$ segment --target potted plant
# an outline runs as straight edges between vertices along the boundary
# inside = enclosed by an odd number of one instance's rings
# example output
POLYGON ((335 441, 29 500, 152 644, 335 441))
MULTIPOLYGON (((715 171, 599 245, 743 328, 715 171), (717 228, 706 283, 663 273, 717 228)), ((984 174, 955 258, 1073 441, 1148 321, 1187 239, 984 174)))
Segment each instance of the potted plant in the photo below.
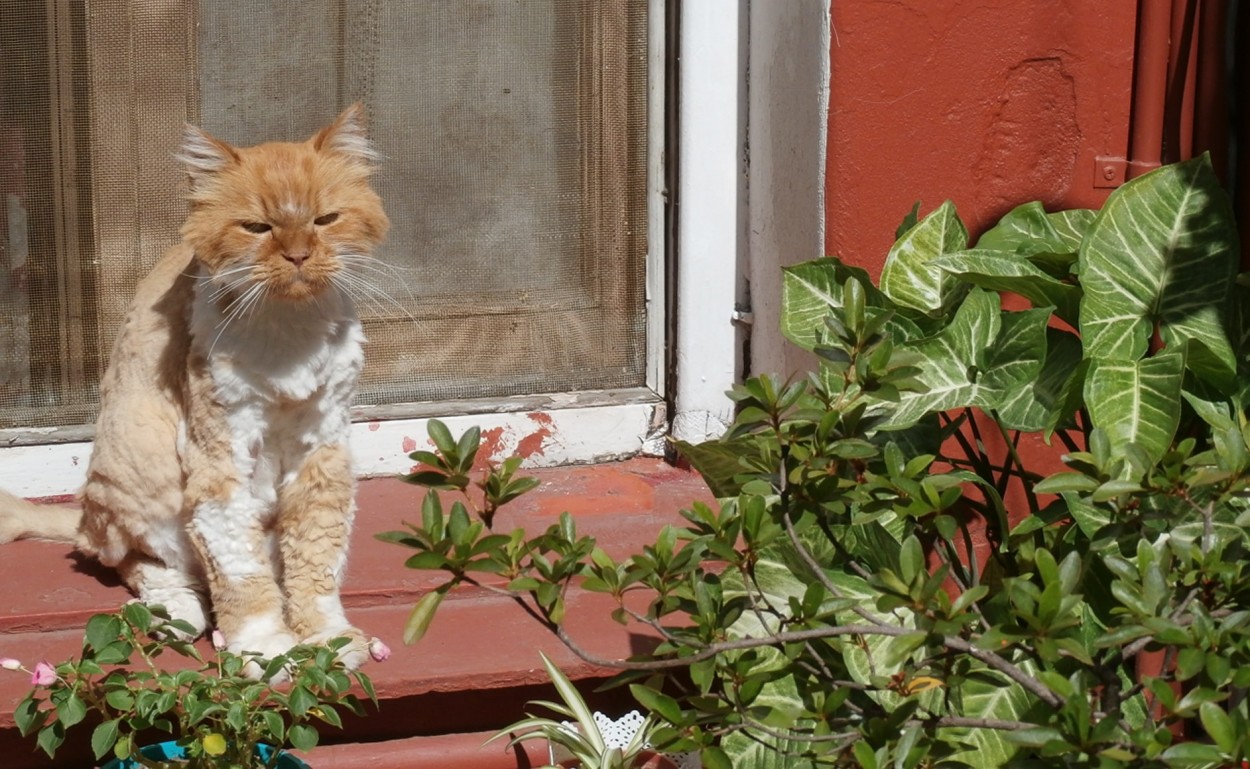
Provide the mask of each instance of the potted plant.
POLYGON ((543 664, 562 701, 531 701, 531 705, 540 706, 568 720, 531 715, 506 727, 487 742, 509 736, 508 748, 525 741, 542 740, 546 742, 550 764, 539 769, 558 769, 562 767, 576 767, 580 769, 677 769, 674 759, 652 751, 651 739, 657 723, 652 718, 640 716, 636 710, 615 721, 591 710, 569 678, 540 651, 543 664))
MULTIPOLYGON (((447 574, 435 597, 479 574, 499 575, 514 598, 584 661, 615 668, 657 723, 652 739, 667 749, 699 749, 704 767, 922 766, 1171 767, 1239 766, 1250 760, 1250 300, 1229 201, 1206 158, 1199 158, 1148 173, 1115 190, 1100 210, 1047 211, 1038 203, 1022 204, 974 243, 951 203, 904 220, 879 279, 830 257, 786 268, 782 328, 789 340, 819 356, 819 368, 801 381, 755 376, 734 389, 736 421, 721 440, 675 447, 704 475, 719 504, 695 504, 640 551, 615 559, 578 531, 570 515, 544 532, 494 532, 491 521, 459 506, 446 516, 434 491, 426 494, 420 521, 386 538, 418 552, 407 563, 447 574), (601 659, 579 647, 567 631, 566 595, 575 586, 615 597, 615 616, 658 637, 654 651, 628 659, 601 659)), ((437 488, 469 486, 453 458, 472 454, 476 440, 432 434, 438 453, 410 481, 437 488)), ((426 597, 411 616, 409 637, 418 638, 438 605, 426 597)))
MULTIPOLYGON (((325 645, 302 645, 270 660, 226 652, 224 640, 214 633, 215 654, 206 658, 186 637, 190 629, 160 608, 134 602, 111 614, 98 614, 87 622, 81 655, 55 665, 43 660, 29 667, 14 659, 0 659, 0 668, 30 674, 33 688, 15 710, 15 721, 23 736, 34 735, 38 746, 52 757, 73 729, 91 727, 90 744, 97 761, 111 756, 104 769, 306 769, 307 764, 280 748, 311 749, 319 742, 318 725, 341 726, 341 710, 363 716, 365 707, 352 689, 356 684, 376 706, 377 700, 368 676, 345 670, 336 653, 348 640, 339 638, 325 645), (146 745, 144 740, 163 735, 167 742, 146 745)), ((370 651, 376 659, 384 659, 389 652, 376 640, 370 651)))

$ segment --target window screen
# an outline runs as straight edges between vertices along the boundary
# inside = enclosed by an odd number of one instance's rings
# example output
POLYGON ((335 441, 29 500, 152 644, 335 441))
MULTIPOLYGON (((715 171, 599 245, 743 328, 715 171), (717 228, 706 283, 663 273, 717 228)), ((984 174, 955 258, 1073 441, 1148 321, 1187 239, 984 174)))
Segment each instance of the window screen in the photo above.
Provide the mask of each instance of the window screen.
POLYGON ((639 386, 645 383, 646 122, 646 0, 284 0, 268 3, 174 0, 94 0, 90 2, 0 0, 0 75, 0 428, 85 425, 95 417, 96 385, 136 281, 174 241, 185 212, 181 174, 172 158, 186 120, 236 144, 305 138, 353 101, 364 102, 383 162, 375 180, 393 224, 375 278, 376 298, 359 306, 370 341, 359 401, 370 405, 639 386))

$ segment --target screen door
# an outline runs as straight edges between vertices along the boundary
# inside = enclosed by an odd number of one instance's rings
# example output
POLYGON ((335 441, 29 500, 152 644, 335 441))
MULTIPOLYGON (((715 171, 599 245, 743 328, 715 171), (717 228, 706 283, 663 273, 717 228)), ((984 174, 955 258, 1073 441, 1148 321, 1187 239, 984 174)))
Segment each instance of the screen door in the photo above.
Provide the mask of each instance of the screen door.
POLYGON ((382 163, 374 180, 393 224, 368 299, 360 307, 370 342, 358 403, 369 406, 638 387, 646 384, 647 121, 648 3, 643 0, 287 0, 270 2, 163 0, 0 0, 0 374, 0 427, 6 430, 89 425, 95 415, 98 381, 135 283, 173 242, 185 212, 182 177, 173 157, 185 121, 236 144, 306 138, 351 102, 364 103, 382 163))

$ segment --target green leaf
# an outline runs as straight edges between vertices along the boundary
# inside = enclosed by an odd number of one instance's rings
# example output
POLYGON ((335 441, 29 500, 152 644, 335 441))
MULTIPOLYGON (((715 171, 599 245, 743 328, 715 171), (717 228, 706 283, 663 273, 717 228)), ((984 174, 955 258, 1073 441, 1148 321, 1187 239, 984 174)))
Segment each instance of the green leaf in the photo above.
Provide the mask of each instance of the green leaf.
POLYGON ((424 636, 444 596, 445 590, 441 588, 430 592, 420 598, 414 607, 405 624, 402 638, 404 643, 408 645, 414 644, 424 636))
POLYGON ((342 720, 336 709, 329 705, 323 704, 314 711, 314 715, 326 723, 337 728, 342 728, 342 720))
POLYGON ((589 742, 596 752, 602 752, 606 747, 599 730, 595 725, 593 714, 576 688, 569 679, 544 653, 539 651, 542 662, 560 697, 582 728, 583 735, 589 742))
POLYGON ((87 644, 92 650, 98 651, 106 647, 109 643, 118 640, 121 630, 121 623, 115 615, 103 614, 98 614, 91 617, 87 624, 84 637, 87 644))
MULTIPOLYGON (((122 614, 126 621, 141 631, 146 631, 153 626, 153 611, 145 604, 139 601, 135 601, 125 604, 122 608, 122 614)), ((163 617, 168 618, 168 612, 162 612, 163 617)))
POLYGON ((959 307, 950 323, 936 336, 918 344, 913 348, 920 358, 918 378, 925 389, 904 394, 897 408, 883 425, 889 428, 907 427, 917 422, 928 413, 946 411, 976 403, 984 397, 980 391, 985 385, 980 375, 986 365, 986 354, 998 336, 1002 321, 998 294, 974 288, 959 307))
POLYGON ((1086 357, 1096 360, 1135 361, 1145 356, 1156 329, 1167 347, 1182 347, 1188 339, 1198 343, 1188 366, 1209 382, 1231 387, 1237 361, 1225 332, 1227 305, 1238 259, 1231 206, 1206 155, 1191 161, 1165 166, 1126 183, 1111 195, 1093 223, 1080 252, 1080 279, 1085 292, 1081 307, 1081 329, 1086 357))
POLYGON ((878 765, 877 759, 875 753, 870 745, 866 742, 862 740, 856 740, 853 744, 852 751, 859 765, 860 769, 877 769, 878 765))
POLYGON ((40 709, 41 700, 36 700, 32 692, 22 700, 14 711, 14 720, 22 736, 27 736, 44 723, 47 717, 46 712, 40 709))
POLYGON ((914 535, 904 540, 899 556, 900 576, 903 582, 910 586, 920 574, 926 567, 924 553, 920 542, 914 535))
POLYGON ((1224 753, 1231 754, 1235 751, 1238 739, 1238 734, 1231 718, 1220 706, 1213 702, 1203 702, 1199 708, 1199 716, 1204 729, 1224 753))
POLYGON ((738 478, 745 470, 742 459, 756 451, 756 439, 748 436, 737 438, 716 440, 695 444, 679 440, 672 442, 678 452, 690 462, 692 467, 701 475, 716 498, 721 499, 737 496, 741 491, 741 484, 738 478))
POLYGON ((44 751, 49 757, 53 757, 57 749, 63 744, 65 736, 64 727, 59 723, 54 723, 40 730, 36 739, 38 747, 44 751))
POLYGON ((890 250, 881 273, 880 290, 895 303, 927 313, 937 313, 952 307, 962 295, 957 279, 932 264, 938 257, 966 249, 968 234, 952 203, 948 200, 900 237, 890 250))
POLYGON ((86 705, 78 695, 71 691, 64 701, 57 705, 56 709, 59 722, 65 727, 70 727, 79 723, 86 717, 87 711, 86 705))
POLYGON ((319 738, 317 730, 313 727, 307 724, 295 724, 290 729, 288 733, 288 739, 291 745, 296 749, 306 751, 311 750, 317 745, 319 738))
POLYGON ((260 714, 265 724, 265 728, 268 733, 270 738, 278 745, 285 744, 286 740, 286 725, 282 715, 272 710, 265 710, 260 714))
POLYGON ((720 747, 710 746, 706 746, 700 752, 700 758, 701 766, 707 769, 734 769, 734 765, 727 754, 720 747))
POLYGON ((111 752, 117 740, 119 732, 119 723, 117 719, 101 722, 93 731, 91 738, 91 745, 94 757, 98 760, 111 752))
POLYGON ((466 472, 471 469, 480 445, 480 427, 473 426, 462 435, 457 444, 456 452, 460 460, 458 469, 462 472, 466 472))
POLYGON ((290 710, 295 717, 302 717, 305 713, 318 704, 318 699, 306 687, 297 685, 291 689, 289 696, 288 703, 290 710))
POLYGON ((1047 327, 1051 314, 1048 309, 1007 312, 1001 314, 999 331, 985 357, 984 370, 976 379, 981 386, 975 405, 1001 412, 1017 393, 1030 392, 1037 381, 1046 355, 1048 342, 1047 327))
POLYGON ((1046 327, 1041 345, 1044 355, 1040 368, 1031 381, 1018 381, 1001 392, 997 405, 997 411, 1002 424, 1009 429, 1033 432, 1052 429, 1069 421, 1079 406, 1080 388, 1084 380, 1081 368, 1081 343, 1075 335, 1058 329, 1046 327))
POLYGON ((1035 493, 1044 494, 1058 494, 1066 492, 1076 492, 1085 493, 1090 492, 1099 487, 1100 483, 1097 479, 1079 472, 1059 472, 1040 481, 1034 487, 1035 493))
MULTIPOLYGON (((868 307, 892 312, 896 306, 876 288, 867 272, 861 268, 849 266, 834 258, 823 258, 783 268, 781 329, 786 338, 803 349, 814 350, 821 342, 821 334, 825 333, 824 320, 831 312, 840 315, 843 308, 843 291, 847 280, 854 279, 863 286, 868 307)), ((885 322, 884 333, 896 343, 921 337, 922 333, 915 323, 899 314, 891 312, 889 319, 885 322)))
POLYGON ((406 568, 417 570, 439 570, 450 562, 445 556, 438 553, 432 552, 422 552, 408 558, 404 564, 406 568))
POLYGON ((1048 214, 1040 202, 1033 201, 1021 205, 1004 215, 994 227, 984 233, 975 244, 978 249, 990 249, 1027 254, 1076 252, 1096 215, 1095 211, 1084 209, 1071 209, 1048 214))
POLYGON ((441 455, 448 460, 453 461, 457 456, 457 443, 450 431, 443 422, 437 419, 430 419, 427 424, 427 433, 441 455))
POLYGON ((418 471, 403 476, 402 480, 407 483, 423 486, 441 488, 448 488, 450 487, 447 481, 448 476, 440 471, 431 470, 427 471, 418 471))
POLYGON ((681 705, 677 700, 670 696, 649 687, 637 684, 630 684, 630 690, 636 700, 646 709, 657 714, 669 722, 680 725, 683 721, 681 705))
POLYGON ((1093 426, 1100 429, 1107 435, 1114 456, 1122 456, 1128 443, 1136 444, 1153 460, 1159 460, 1171 444, 1179 423, 1185 356, 1179 352, 1165 352, 1150 358, 1137 361, 1094 360, 1090 367, 1085 386, 1085 398, 1093 426))
POLYGON ((1216 766, 1221 764, 1222 757, 1219 750, 1215 746, 1193 742, 1183 742, 1172 746, 1163 752, 1161 758, 1172 765, 1216 766))
POLYGON ((919 214, 921 205, 921 201, 917 200, 905 216, 896 229, 894 237, 896 241, 903 236, 917 224, 919 220, 919 214))
POLYGON ((1078 322, 1082 290, 1076 285, 1060 281, 1037 268, 1022 255, 993 250, 973 249, 947 255, 934 260, 934 266, 971 284, 990 290, 1011 292, 1027 298, 1036 308, 1053 307, 1056 315, 1075 328, 1078 322))

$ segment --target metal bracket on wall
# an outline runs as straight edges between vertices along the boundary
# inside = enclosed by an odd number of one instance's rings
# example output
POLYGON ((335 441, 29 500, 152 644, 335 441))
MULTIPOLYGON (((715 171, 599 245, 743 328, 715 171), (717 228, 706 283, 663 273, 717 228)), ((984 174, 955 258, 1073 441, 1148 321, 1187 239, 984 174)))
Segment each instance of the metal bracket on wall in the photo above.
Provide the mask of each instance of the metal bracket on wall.
POLYGON ((1130 161, 1123 157, 1097 156, 1094 163, 1093 186, 1097 188, 1114 188, 1120 186, 1126 181, 1141 175, 1160 166, 1159 162, 1137 161, 1130 161))

